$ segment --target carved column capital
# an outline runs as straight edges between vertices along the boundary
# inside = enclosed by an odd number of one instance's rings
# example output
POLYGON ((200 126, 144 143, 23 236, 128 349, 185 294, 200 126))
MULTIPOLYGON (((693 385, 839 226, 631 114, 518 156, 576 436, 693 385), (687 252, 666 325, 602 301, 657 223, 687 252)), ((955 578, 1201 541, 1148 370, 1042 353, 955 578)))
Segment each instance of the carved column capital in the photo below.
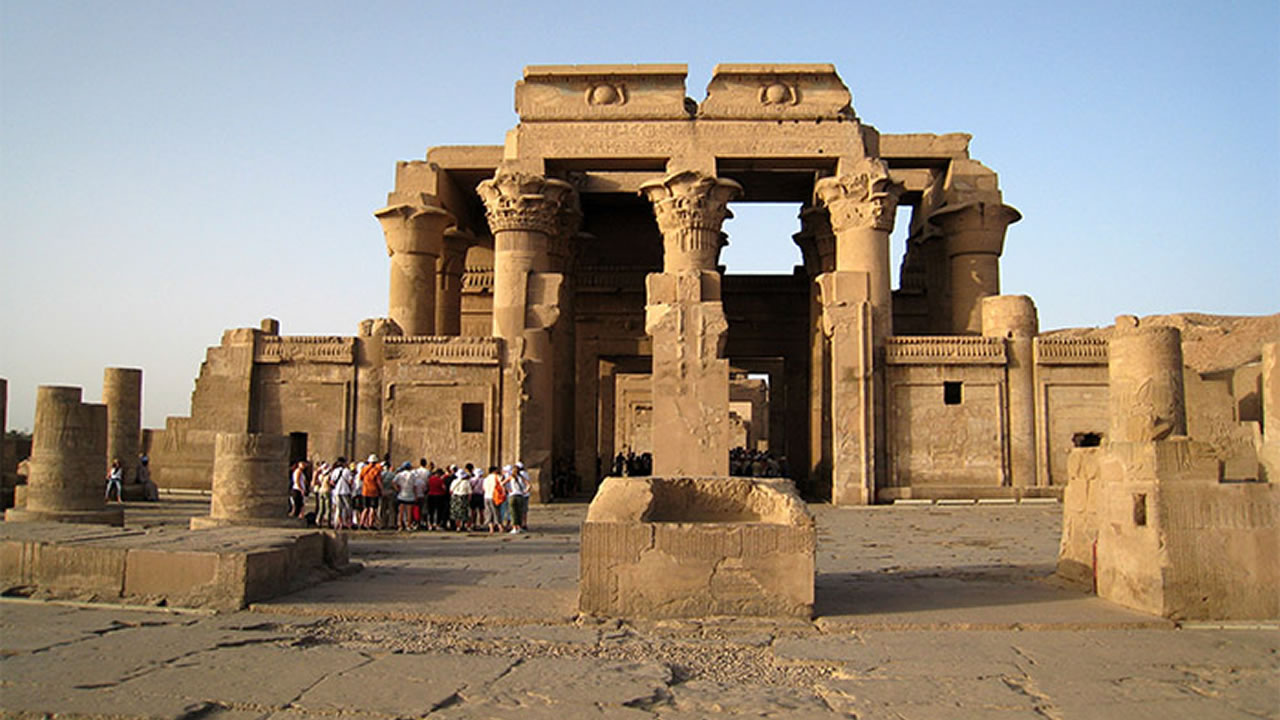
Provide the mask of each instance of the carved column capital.
POLYGON ((373 213, 382 226, 386 240, 388 255, 393 256, 397 253, 438 255, 443 251, 443 232, 456 221, 453 215, 440 207, 409 204, 399 204, 386 207, 373 213))
POLYGON ((1021 219, 1021 214, 1014 208, 999 202, 975 201, 952 206, 945 206, 930 215, 929 221, 941 228, 947 239, 948 252, 950 256, 969 253, 1001 254, 1006 230, 1009 225, 1021 219))
POLYGON ((539 232, 550 238, 558 234, 562 227, 561 213, 566 202, 570 201, 576 193, 571 185, 563 181, 530 173, 500 168, 492 179, 481 182, 476 189, 486 207, 486 218, 493 234, 510 230, 539 232))
POLYGON ((820 204, 829 210, 831 225, 837 233, 849 230, 869 228, 889 232, 893 227, 897 201, 903 187, 891 179, 886 164, 879 159, 866 158, 851 172, 835 177, 821 178, 815 185, 815 194, 820 204))
POLYGON ((664 240, 664 272, 687 269, 714 270, 718 262, 719 251, 726 242, 720 227, 724 220, 733 216, 727 204, 740 195, 743 188, 734 181, 687 170, 671 174, 662 179, 644 182, 639 190, 653 205, 658 225, 664 240))

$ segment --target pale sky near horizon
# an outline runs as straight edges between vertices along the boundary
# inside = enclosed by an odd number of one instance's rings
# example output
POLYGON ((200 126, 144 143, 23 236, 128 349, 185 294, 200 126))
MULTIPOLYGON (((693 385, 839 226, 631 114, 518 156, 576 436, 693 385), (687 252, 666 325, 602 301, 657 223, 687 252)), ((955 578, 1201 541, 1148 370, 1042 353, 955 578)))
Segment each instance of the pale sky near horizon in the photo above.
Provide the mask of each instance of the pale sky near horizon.
MULTIPOLYGON (((227 327, 257 326, 262 317, 277 317, 285 334, 354 334, 361 318, 386 315, 387 263, 383 235, 371 213, 383 205, 398 160, 421 159, 432 145, 499 144, 514 124, 513 86, 528 63, 688 63, 687 94, 700 101, 716 62, 831 62, 849 87, 858 117, 885 132, 970 132, 972 156, 998 172, 1005 200, 1025 216, 1009 230, 1002 266, 1002 291, 1034 296, 1043 328, 1108 325, 1115 315, 1193 311, 1237 315, 1280 313, 1280 2, 1123 2, 582 2, 77 2, 0 0, 0 376, 9 379, 9 428, 31 428, 37 384, 80 384, 88 401, 99 401, 104 366, 144 367, 144 425, 161 428, 167 415, 185 415, 203 355, 227 327)), ((786 272, 800 260, 789 236, 799 228, 793 209, 738 206, 723 260, 730 272, 786 272)))

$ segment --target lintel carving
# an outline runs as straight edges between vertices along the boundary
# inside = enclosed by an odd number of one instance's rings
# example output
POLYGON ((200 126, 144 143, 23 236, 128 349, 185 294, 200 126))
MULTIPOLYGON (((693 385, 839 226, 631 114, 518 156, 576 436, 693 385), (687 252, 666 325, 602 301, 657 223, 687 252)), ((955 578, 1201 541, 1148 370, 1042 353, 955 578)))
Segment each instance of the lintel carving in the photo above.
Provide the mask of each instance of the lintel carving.
POLYGON ((254 363, 273 364, 297 362, 351 364, 354 359, 354 338, 335 336, 262 336, 254 354, 254 363))
POLYGON ((1045 365, 1106 365, 1108 361, 1108 342, 1102 338, 1040 336, 1034 339, 1035 363, 1045 365))
POLYGON ((979 365, 1002 364, 1007 363, 1005 339, 998 337, 966 336, 897 336, 886 339, 886 362, 891 365, 930 364, 959 365, 974 364, 979 365))
POLYGON ((496 338, 482 337, 434 336, 427 337, 384 337, 384 357, 389 360, 395 360, 403 364, 427 364, 496 365, 499 359, 498 342, 496 338))

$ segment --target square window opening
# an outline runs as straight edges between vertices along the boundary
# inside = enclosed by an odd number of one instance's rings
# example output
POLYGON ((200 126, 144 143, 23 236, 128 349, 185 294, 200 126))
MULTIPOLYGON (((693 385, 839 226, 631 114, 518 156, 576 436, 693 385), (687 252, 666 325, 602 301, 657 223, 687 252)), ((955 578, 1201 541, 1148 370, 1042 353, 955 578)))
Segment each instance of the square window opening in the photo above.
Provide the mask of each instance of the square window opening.
POLYGON ((484 432, 484 403, 461 403, 461 431, 465 433, 480 433, 484 432))
POLYGON ((962 401, 962 383, 958 381, 944 381, 944 405, 959 405, 962 401))

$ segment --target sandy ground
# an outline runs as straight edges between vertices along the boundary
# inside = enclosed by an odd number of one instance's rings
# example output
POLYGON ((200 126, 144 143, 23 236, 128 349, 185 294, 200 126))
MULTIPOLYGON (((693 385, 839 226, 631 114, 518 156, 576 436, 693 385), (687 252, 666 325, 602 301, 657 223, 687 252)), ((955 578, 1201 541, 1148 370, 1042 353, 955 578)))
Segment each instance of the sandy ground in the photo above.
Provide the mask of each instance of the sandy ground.
MULTIPOLYGON (((6 716, 241 718, 724 718, 1240 718, 1280 717, 1280 634, 1275 623, 1183 626, 1125 610, 1050 580, 1061 525, 1058 504, 847 508, 815 507, 819 530, 816 618, 812 621, 731 620, 647 622, 581 617, 575 613, 578 534, 585 505, 535 507, 532 534, 513 536, 358 532, 350 547, 365 571, 234 613, 217 615, 0 601, 0 708, 6 716)), ((136 527, 179 523, 207 507, 207 499, 189 498, 128 507, 127 523, 136 527)))

